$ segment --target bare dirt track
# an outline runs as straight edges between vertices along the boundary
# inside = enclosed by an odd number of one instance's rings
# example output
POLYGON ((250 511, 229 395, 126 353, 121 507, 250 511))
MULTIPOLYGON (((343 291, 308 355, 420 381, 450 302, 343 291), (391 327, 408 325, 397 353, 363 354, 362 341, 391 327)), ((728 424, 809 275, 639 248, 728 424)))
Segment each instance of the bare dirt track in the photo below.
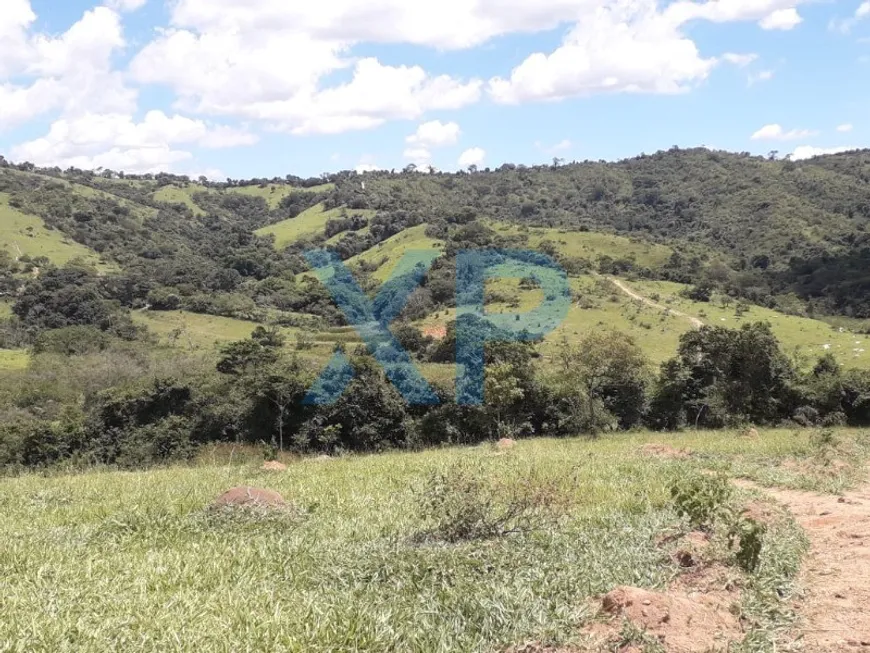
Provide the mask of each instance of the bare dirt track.
POLYGON ((673 315, 684 318, 690 321, 695 328, 700 328, 704 326, 704 322, 700 319, 686 314, 666 306, 663 306, 650 299, 639 294, 633 290, 622 281, 616 278, 608 277, 608 279, 622 292, 633 299, 641 302, 653 308, 669 312, 673 315))
POLYGON ((870 484, 865 484, 856 490, 840 496, 767 488, 763 490, 790 510, 809 538, 812 549, 800 575, 804 592, 797 607, 803 621, 799 626, 804 651, 815 653, 851 651, 870 651, 870 484))

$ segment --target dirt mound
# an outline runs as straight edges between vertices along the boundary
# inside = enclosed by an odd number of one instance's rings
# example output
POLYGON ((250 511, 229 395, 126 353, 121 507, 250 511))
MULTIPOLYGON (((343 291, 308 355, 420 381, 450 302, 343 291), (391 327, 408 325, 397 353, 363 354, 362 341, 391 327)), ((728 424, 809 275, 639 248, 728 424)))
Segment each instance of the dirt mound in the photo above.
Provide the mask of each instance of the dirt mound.
POLYGON ((212 504, 212 508, 234 508, 238 507, 251 508, 282 508, 286 506, 286 503, 280 494, 272 490, 245 486, 233 488, 219 496, 212 504))
POLYGON ((649 443, 640 448, 640 452, 645 455, 671 459, 685 459, 691 457, 691 451, 687 449, 677 449, 664 444, 654 443, 649 443))
MULTIPOLYGON (((672 653, 690 653, 727 648, 728 643, 742 639, 740 624, 731 611, 733 597, 727 593, 688 594, 655 592, 632 587, 622 586, 613 590, 603 597, 601 604, 603 611, 615 619, 627 619, 649 635, 659 640, 666 650, 672 653)), ((614 628, 618 633, 619 624, 613 624, 614 628)))
POLYGON ((284 464, 277 461, 267 461, 262 465, 261 469, 265 471, 269 471, 282 472, 287 470, 287 466, 284 464))
POLYGON ((503 450, 510 449, 516 446, 516 441, 512 439, 504 438, 498 441, 495 445, 497 449, 503 450))

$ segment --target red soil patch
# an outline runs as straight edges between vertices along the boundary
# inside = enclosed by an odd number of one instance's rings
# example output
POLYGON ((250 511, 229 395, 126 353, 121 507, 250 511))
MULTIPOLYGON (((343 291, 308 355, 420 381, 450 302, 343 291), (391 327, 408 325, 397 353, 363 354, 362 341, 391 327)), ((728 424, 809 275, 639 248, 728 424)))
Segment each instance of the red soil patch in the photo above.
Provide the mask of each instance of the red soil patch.
POLYGON ((693 653, 727 648, 727 643, 742 640, 742 633, 738 619, 730 611, 736 597, 727 592, 710 592, 706 593, 674 591, 663 593, 625 586, 613 590, 603 597, 601 604, 604 612, 612 618, 613 623, 609 624, 611 632, 618 632, 623 619, 627 619, 653 637, 659 640, 666 650, 672 653, 693 653))
POLYGON ((231 489, 218 497, 211 506, 217 508, 240 507, 269 508, 278 508, 285 507, 286 503, 281 495, 273 490, 250 487, 245 486, 231 489))
POLYGON ((447 326, 434 326, 432 327, 427 327, 422 330, 423 335, 427 337, 431 337, 436 340, 441 340, 445 338, 447 334, 447 326))

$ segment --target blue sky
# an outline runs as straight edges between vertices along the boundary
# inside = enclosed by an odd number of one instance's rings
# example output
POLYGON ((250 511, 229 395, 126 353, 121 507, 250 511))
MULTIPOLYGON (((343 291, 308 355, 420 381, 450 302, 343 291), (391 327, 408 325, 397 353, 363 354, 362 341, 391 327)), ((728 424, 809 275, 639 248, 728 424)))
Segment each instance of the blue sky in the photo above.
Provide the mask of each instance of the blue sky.
POLYGON ((870 90, 864 80, 870 67, 870 1, 806 2, 799 0, 673 0, 534 0, 372 0, 366 4, 351 0, 171 0, 4 0, 0 36, 0 150, 9 159, 51 165, 147 172, 163 170, 215 178, 317 174, 341 169, 400 168, 410 163, 446 169, 568 159, 615 159, 680 145, 766 153, 773 150, 799 158, 826 151, 870 146, 870 90))

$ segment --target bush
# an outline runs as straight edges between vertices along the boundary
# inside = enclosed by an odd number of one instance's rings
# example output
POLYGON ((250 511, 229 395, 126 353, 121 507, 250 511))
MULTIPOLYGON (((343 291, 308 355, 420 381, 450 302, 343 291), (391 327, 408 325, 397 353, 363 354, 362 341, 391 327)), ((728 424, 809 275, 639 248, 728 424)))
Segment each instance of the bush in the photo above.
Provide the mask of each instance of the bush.
POLYGON ((95 353, 103 351, 109 346, 110 338, 107 334, 93 326, 73 326, 64 328, 44 331, 34 341, 33 354, 51 353, 69 356, 95 353))
POLYGON ((693 527, 711 531, 717 520, 726 515, 732 494, 732 489, 726 477, 718 476, 709 476, 698 474, 679 479, 671 486, 671 495, 678 514, 687 517, 693 527))
POLYGON ((512 481, 484 477, 480 469, 467 465, 458 465, 447 470, 434 473, 423 486, 419 494, 419 510, 429 527, 422 533, 423 539, 435 539, 453 543, 470 540, 491 538, 546 529, 552 526, 565 509, 564 498, 556 484, 533 473, 512 481))

